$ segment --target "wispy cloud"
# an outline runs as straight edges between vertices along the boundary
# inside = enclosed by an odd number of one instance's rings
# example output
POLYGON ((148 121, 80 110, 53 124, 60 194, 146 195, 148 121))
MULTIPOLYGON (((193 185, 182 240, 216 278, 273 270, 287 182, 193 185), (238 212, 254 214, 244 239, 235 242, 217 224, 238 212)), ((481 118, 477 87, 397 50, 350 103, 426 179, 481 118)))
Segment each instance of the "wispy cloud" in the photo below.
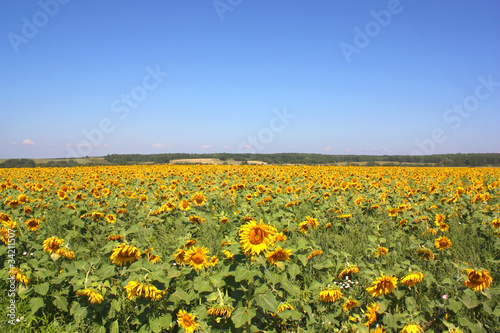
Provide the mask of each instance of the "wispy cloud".
POLYGON ((206 145, 202 145, 203 150, 204 149, 207 149, 212 148, 212 145, 204 144, 206 145))
POLYGON ((151 146, 154 148, 164 148, 165 146, 165 145, 160 143, 156 143, 151 146))
POLYGON ((231 146, 227 145, 222 146, 223 149, 231 149, 231 146))
POLYGON ((35 144, 32 140, 26 139, 23 141, 22 140, 22 144, 27 145, 33 145, 35 144))

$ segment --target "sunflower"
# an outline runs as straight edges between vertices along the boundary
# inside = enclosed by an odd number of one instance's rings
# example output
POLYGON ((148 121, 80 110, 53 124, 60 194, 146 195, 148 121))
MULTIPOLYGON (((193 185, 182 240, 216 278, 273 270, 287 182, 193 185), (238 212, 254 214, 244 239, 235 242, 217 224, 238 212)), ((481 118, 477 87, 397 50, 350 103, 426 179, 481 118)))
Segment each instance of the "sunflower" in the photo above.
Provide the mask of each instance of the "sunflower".
POLYGON ((213 305, 208 311, 209 315, 221 317, 230 318, 231 314, 234 309, 232 306, 224 304, 216 304, 218 305, 213 305))
POLYGON ((424 332, 420 325, 414 324, 406 324, 404 328, 401 331, 401 333, 422 333, 424 332))
POLYGON ((372 282, 371 286, 367 288, 368 293, 369 293, 374 297, 388 294, 394 290, 396 288, 398 279, 396 277, 382 274, 381 277, 377 278, 376 280, 372 282))
POLYGON ((182 200, 178 205, 180 209, 184 211, 188 211, 190 209, 190 205, 189 201, 185 200, 182 200))
POLYGON ((81 290, 76 292, 77 295, 81 296, 85 296, 87 297, 91 304, 96 304, 94 303, 100 304, 104 299, 102 295, 96 291, 90 288, 86 288, 88 289, 81 290))
POLYGON ((228 223, 229 219, 226 217, 222 217, 219 221, 219 223, 224 224, 228 223))
POLYGON ((398 215, 399 211, 399 209, 397 208, 390 208, 388 211, 388 213, 390 217, 394 217, 398 215))
POLYGON ((263 251, 267 250, 272 240, 272 236, 277 232, 276 228, 272 226, 267 224, 263 224, 263 220, 260 220, 259 225, 255 221, 251 221, 239 228, 239 233, 241 246, 245 254, 259 254, 263 251))
POLYGON ((55 251, 59 250, 60 246, 64 241, 63 239, 60 239, 56 237, 50 237, 52 238, 47 238, 43 243, 43 251, 47 252, 50 254, 55 251))
POLYGON ((284 232, 280 232, 280 233, 275 234, 273 238, 273 243, 277 241, 284 242, 286 241, 287 237, 287 236, 282 233, 284 232))
POLYGON ((233 254, 228 250, 224 250, 223 253, 226 259, 227 259, 232 262, 234 259, 234 254, 233 254))
POLYGON ((116 222, 116 218, 115 215, 109 214, 107 214, 106 217, 106 221, 109 223, 114 223, 116 222))
POLYGON ((201 192, 197 192, 191 197, 191 201, 192 201, 194 205, 199 206, 200 206, 204 205, 207 200, 207 198, 201 192))
POLYGON ((138 298, 142 297, 143 298, 149 298, 154 301, 158 300, 162 297, 161 294, 162 292, 158 290, 155 286, 147 284, 143 284, 136 281, 130 281, 125 288, 129 300, 133 300, 134 295, 138 298))
POLYGON ((63 256, 69 259, 73 259, 74 257, 74 252, 66 249, 61 248, 57 250, 56 249, 55 253, 61 256, 63 256))
POLYGON ((38 230, 39 227, 41 222, 40 220, 33 218, 25 222, 26 226, 27 229, 33 232, 38 230))
POLYGON ((435 256, 431 250, 423 248, 416 250, 416 253, 420 260, 434 260, 435 258, 435 256))
POLYGON ((267 261, 271 264, 277 264, 277 262, 282 261, 290 261, 290 257, 292 253, 291 250, 287 249, 283 249, 279 246, 273 251, 267 252, 265 256, 267 261))
POLYGON ((85 194, 81 193, 77 193, 74 197, 74 200, 77 201, 81 201, 85 200, 85 196, 86 198, 85 194))
POLYGON ((177 264, 184 265, 188 264, 188 262, 186 260, 186 251, 183 249, 178 249, 176 253, 172 256, 174 256, 174 259, 177 264))
POLYGON ((324 253, 323 252, 322 250, 314 250, 308 255, 307 260, 313 259, 312 258, 320 255, 324 253))
POLYGON ((108 236, 107 236, 106 240, 111 241, 122 241, 123 237, 122 235, 110 235, 108 236))
POLYGON ((374 256, 378 257, 382 256, 386 256, 388 254, 389 250, 388 248, 382 247, 378 247, 376 251, 375 249, 374 256))
POLYGON ((365 315, 368 319, 367 323, 365 323, 365 326, 369 327, 372 323, 376 321, 377 315, 376 317, 376 312, 381 309, 380 308, 379 304, 375 303, 371 303, 367 308, 368 313, 365 314, 365 315))
POLYGON ((470 280, 464 282, 467 287, 474 290, 475 291, 481 291, 484 289, 489 289, 490 285, 493 280, 490 275, 490 273, 486 270, 480 271, 469 269, 467 269, 467 278, 470 280))
POLYGON ((358 306, 358 301, 349 299, 343 304, 342 308, 344 312, 350 311, 351 310, 358 306))
POLYGON ((209 265, 208 256, 206 255, 209 251, 206 247, 202 247, 200 248, 196 246, 186 252, 184 256, 184 260, 188 265, 193 267, 196 270, 200 270, 208 267, 209 265))
POLYGON ((500 229, 500 218, 497 218, 493 220, 490 223, 491 227, 496 229, 500 229))
POLYGON ((184 329, 186 333, 192 333, 196 330, 199 325, 199 324, 195 322, 196 317, 192 314, 188 313, 184 310, 180 310, 177 315, 177 321, 180 326, 184 329))
POLYGON ((138 248, 127 245, 128 244, 121 243, 114 249, 112 254, 110 258, 113 264, 116 264, 120 266, 124 264, 131 263, 136 260, 137 260, 142 256, 138 248))
POLYGON ((340 273, 338 277, 341 281, 345 275, 346 276, 350 275, 354 273, 358 273, 360 271, 359 267, 355 266, 349 266, 343 269, 341 273, 340 273))
POLYGON ((328 289, 320 292, 319 294, 319 298, 324 302, 335 302, 342 298, 343 295, 342 294, 340 290, 341 289, 334 288, 336 289, 328 289))
POLYGON ((29 215, 33 214, 33 209, 30 207, 26 206, 23 208, 23 212, 27 215, 29 215))
POLYGON ((381 327, 376 327, 375 329, 371 329, 370 332, 371 333, 386 333, 386 331, 384 331, 383 326, 379 326, 381 327))
POLYGON ((412 287, 423 280, 423 273, 419 272, 417 273, 412 273, 407 275, 401 279, 401 284, 406 285, 404 286, 412 287))
POLYGON ((206 221, 206 219, 199 216, 193 215, 192 215, 187 219, 191 222, 197 224, 205 223, 206 221))
POLYGON ((7 228, 3 227, 4 228, 0 228, 0 234, 2 242, 6 245, 9 245, 9 238, 8 233, 9 235, 9 230, 7 228))
POLYGON ((441 214, 436 214, 435 223, 436 226, 438 226, 442 223, 443 223, 446 218, 445 215, 441 214))
POLYGON ((24 284, 24 285, 28 285, 30 281, 31 280, 27 278, 25 274, 21 273, 18 268, 14 267, 12 268, 10 268, 9 273, 12 277, 14 277, 17 282, 20 282, 24 284))
POLYGON ((189 239, 186 241, 185 248, 188 249, 192 247, 197 244, 197 241, 194 239, 189 239))
POLYGON ((449 225, 447 223, 443 222, 441 222, 438 227, 441 232, 445 232, 449 230, 449 225))
POLYGON ((294 310, 293 306, 287 302, 283 302, 278 305, 277 312, 278 313, 282 312, 286 310, 294 310))
POLYGON ((153 249, 147 249, 144 251, 145 257, 146 259, 154 264, 155 264, 161 261, 161 258, 157 255, 153 255, 152 253, 153 249))
POLYGON ((451 241, 448 237, 444 236, 438 237, 440 238, 435 239, 435 247, 440 250, 444 250, 449 248, 452 246, 452 242, 451 241))

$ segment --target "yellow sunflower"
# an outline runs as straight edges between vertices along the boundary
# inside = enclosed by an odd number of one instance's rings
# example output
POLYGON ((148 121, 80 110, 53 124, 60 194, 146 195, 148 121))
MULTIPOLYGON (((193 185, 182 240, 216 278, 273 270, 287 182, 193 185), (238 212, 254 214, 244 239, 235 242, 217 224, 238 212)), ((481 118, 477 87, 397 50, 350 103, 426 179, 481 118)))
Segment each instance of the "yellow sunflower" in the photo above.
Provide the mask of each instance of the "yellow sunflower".
POLYGON ((307 260, 313 259, 312 258, 320 255, 324 253, 323 252, 322 250, 314 250, 308 255, 307 260))
POLYGON ((185 200, 182 200, 178 205, 180 209, 184 211, 188 211, 190 209, 190 205, 189 201, 185 200))
POLYGON ((481 291, 484 289, 489 289, 490 285, 493 280, 490 275, 490 273, 486 270, 480 271, 469 269, 467 269, 467 278, 470 280, 464 282, 467 287, 474 290, 475 291, 481 291))
POLYGON ((200 248, 196 246, 186 252, 184 256, 184 260, 188 265, 192 267, 196 270, 200 270, 208 267, 209 265, 209 259, 207 255, 206 255, 209 251, 206 247, 202 247, 200 248))
POLYGON ((292 254, 291 250, 287 249, 283 249, 279 246, 273 251, 267 252, 265 256, 267 261, 271 264, 277 264, 277 262, 282 261, 290 261, 290 257, 292 254))
POLYGON ((344 312, 350 311, 351 310, 358 306, 358 301, 349 299, 343 304, 342 308, 344 312))
POLYGON ((324 302, 335 302, 342 298, 343 295, 342 294, 340 290, 340 289, 335 288, 333 289, 328 289, 320 292, 319 294, 319 298, 324 302))
POLYGON ((376 321, 376 312, 381 309, 380 308, 379 304, 375 303, 371 303, 368 307, 367 305, 367 311, 368 311, 365 315, 368 319, 367 323, 364 324, 368 327, 372 324, 372 323, 376 321))
POLYGON ((438 237, 440 238, 435 239, 435 247, 440 250, 444 250, 449 248, 452 246, 452 242, 451 241, 448 237, 444 236, 438 237))
POLYGON ((401 284, 406 285, 404 286, 412 287, 423 280, 423 273, 419 272, 417 273, 412 273, 407 275, 401 279, 401 284))
POLYGON ((200 206, 204 205, 207 200, 207 198, 201 192, 197 192, 191 197, 191 201, 192 201, 194 205, 199 206, 200 206))
POLYGON ((179 325, 180 326, 184 329, 186 333, 192 333, 196 330, 199 325, 199 324, 195 322, 196 317, 192 314, 188 313, 184 310, 180 310, 177 315, 177 321, 179 325))
POLYGON ((358 273, 360 271, 359 267, 355 266, 349 266, 342 270, 343 271, 339 274, 338 278, 341 280, 346 276, 350 275, 354 273, 358 273))
POLYGON ((414 324, 406 324, 402 331, 400 332, 403 333, 422 333, 424 332, 420 325, 414 324))
POLYGON ((107 215, 106 216, 106 221, 109 223, 114 223, 116 222, 116 218, 115 215, 109 214, 107 215))
POLYGON ((14 277, 17 282, 20 282, 24 284, 24 285, 28 285, 30 281, 31 280, 27 278, 25 274, 21 273, 19 269, 14 267, 15 268, 10 268, 9 273, 10 275, 14 277))
POLYGON ((396 288, 398 280, 396 277, 382 274, 381 277, 377 278, 376 280, 372 282, 371 286, 367 288, 368 293, 369 293, 374 297, 388 294, 394 290, 396 288))
POLYGON ((239 233, 241 246, 245 254, 253 254, 251 255, 259 254, 263 251, 267 250, 271 244, 272 240, 272 236, 277 232, 276 228, 270 225, 264 224, 261 219, 258 225, 255 221, 251 221, 239 228, 239 233))
POLYGON ((434 260, 435 258, 435 256, 431 250, 423 248, 416 250, 416 253, 420 260, 434 260))
POLYGON ((52 238, 47 238, 43 243, 43 251, 47 252, 50 254, 55 251, 59 250, 60 246, 64 241, 63 239, 60 239, 56 237, 50 237, 52 238))
POLYGON ((186 259, 186 251, 183 249, 178 249, 176 253, 173 255, 176 263, 184 266, 184 265, 188 264, 187 260, 186 259))
POLYGON ((86 288, 88 289, 81 290, 76 292, 77 295, 81 296, 85 296, 87 297, 91 304, 96 304, 94 303, 100 304, 104 299, 102 295, 96 291, 90 288, 86 288))
POLYGON ((110 258, 113 264, 116 264, 120 266, 124 264, 131 263, 136 260, 137 260, 142 256, 138 248, 121 243, 114 249, 112 254, 110 258))
POLYGON ((26 226, 27 229, 33 232, 38 230, 40 225, 41 221, 35 218, 33 218, 25 222, 26 226))
POLYGON ((143 298, 149 298, 154 301, 159 300, 162 296, 161 297, 162 292, 160 291, 153 285, 140 283, 136 281, 130 281, 125 288, 129 300, 133 300, 134 295, 138 298, 142 297, 143 298))

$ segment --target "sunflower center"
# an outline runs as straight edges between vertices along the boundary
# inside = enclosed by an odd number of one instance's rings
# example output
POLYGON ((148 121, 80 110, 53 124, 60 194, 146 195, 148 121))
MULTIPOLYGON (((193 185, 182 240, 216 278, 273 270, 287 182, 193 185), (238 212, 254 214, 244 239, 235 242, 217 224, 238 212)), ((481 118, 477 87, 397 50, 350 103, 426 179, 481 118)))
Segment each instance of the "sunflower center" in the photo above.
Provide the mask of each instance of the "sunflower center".
POLYGON ((249 240, 251 244, 256 245, 261 244, 264 240, 265 234, 263 230, 259 228, 255 228, 251 230, 249 240))
POLYGON ((203 263, 205 258, 203 254, 199 253, 196 253, 196 254, 192 256, 192 260, 195 264, 199 265, 203 263))

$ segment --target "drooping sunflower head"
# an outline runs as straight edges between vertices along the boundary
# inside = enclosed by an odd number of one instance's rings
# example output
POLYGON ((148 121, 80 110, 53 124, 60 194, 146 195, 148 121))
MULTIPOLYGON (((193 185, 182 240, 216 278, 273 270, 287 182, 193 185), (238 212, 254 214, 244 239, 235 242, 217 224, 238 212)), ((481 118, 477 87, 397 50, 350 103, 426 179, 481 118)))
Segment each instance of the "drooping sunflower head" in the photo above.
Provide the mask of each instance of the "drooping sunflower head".
POLYGON ((60 239, 56 237, 49 237, 51 238, 47 238, 43 243, 43 251, 47 252, 50 254, 55 251, 59 250, 60 246, 64 241, 63 239, 60 239))
POLYGON ((82 296, 86 296, 91 304, 96 304, 94 303, 100 304, 104 299, 102 295, 96 291, 90 288, 86 288, 88 289, 81 290, 76 292, 77 295, 82 296))
POLYGON ((384 295, 386 295, 393 291, 397 286, 398 281, 397 277, 382 274, 381 277, 377 278, 376 280, 372 282, 371 286, 367 288, 367 291, 374 297, 384 295))
POLYGON ((416 250, 416 253, 420 260, 434 260, 435 258, 435 256, 431 250, 423 248, 416 250))
POLYGON ((342 308, 344 312, 350 311, 351 310, 358 306, 358 301, 349 299, 343 304, 342 308))
POLYGON ((251 221, 239 228, 240 241, 243 251, 247 254, 258 255, 263 251, 267 250, 270 245, 272 241, 272 236, 277 232, 276 228, 272 226, 267 224, 263 224, 261 219, 258 225, 255 221, 251 221))
POLYGON ((340 279, 338 280, 342 280, 345 276, 348 276, 354 273, 358 273, 360 270, 358 266, 354 265, 349 265, 351 266, 348 266, 342 270, 338 277, 340 279))
POLYGON ((324 290, 319 293, 319 297, 321 301, 326 302, 335 302, 342 298, 342 292, 337 288, 332 288, 334 289, 330 289, 324 290))
POLYGON ((490 285, 493 280, 490 275, 490 274, 487 270, 479 271, 471 269, 467 269, 467 277, 469 281, 464 282, 467 287, 474 290, 475 291, 481 291, 484 289, 489 289, 490 285))
POLYGON ((323 254, 323 251, 321 250, 314 250, 308 255, 307 260, 309 260, 313 258, 322 254, 323 254))
POLYGON ((419 272, 415 273, 412 273, 407 275, 401 279, 401 284, 406 285, 404 286, 412 287, 423 280, 423 273, 419 272))
POLYGON ((376 321, 376 319, 377 311, 380 310, 380 305, 376 303, 371 303, 371 304, 367 306, 367 312, 365 315, 368 319, 367 323, 364 324, 368 327, 372 324, 372 323, 376 321))
POLYGON ((187 333, 193 333, 195 329, 196 330, 199 325, 195 320, 196 319, 195 315, 188 313, 184 310, 180 310, 177 315, 177 321, 180 327, 181 326, 186 332, 187 333))
POLYGON ((137 260, 142 256, 138 248, 121 243, 114 249, 112 254, 110 258, 114 264, 116 264, 120 266, 124 264, 132 263, 133 261, 137 260))

